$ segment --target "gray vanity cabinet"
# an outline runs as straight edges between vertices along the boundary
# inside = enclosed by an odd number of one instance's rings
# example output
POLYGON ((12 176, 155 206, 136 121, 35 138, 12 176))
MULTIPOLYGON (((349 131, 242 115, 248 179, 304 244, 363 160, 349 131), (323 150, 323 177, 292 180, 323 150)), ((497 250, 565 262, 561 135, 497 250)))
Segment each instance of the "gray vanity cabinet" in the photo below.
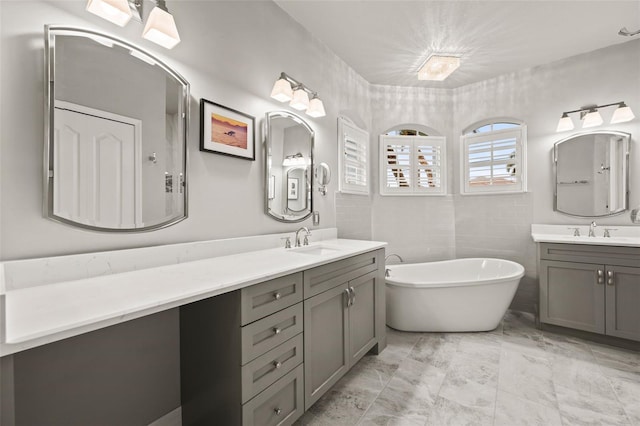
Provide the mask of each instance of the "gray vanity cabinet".
POLYGON ((540 248, 540 319, 542 323, 557 325, 600 334, 640 341, 640 266, 640 249, 631 247, 599 246, 541 243, 540 248))
POLYGON ((363 356, 376 345, 380 336, 381 324, 377 321, 383 308, 380 291, 384 291, 384 279, 381 275, 382 268, 378 269, 384 252, 371 252, 343 261, 313 269, 305 273, 305 293, 304 310, 305 332, 305 409, 309 408, 329 389, 363 356), (306 291, 309 286, 313 292, 323 291, 310 298, 306 298, 306 291))
POLYGON ((373 348, 378 352, 385 347, 384 278, 384 249, 379 249, 189 304, 180 308, 182 425, 281 426, 291 425, 362 357, 373 348))

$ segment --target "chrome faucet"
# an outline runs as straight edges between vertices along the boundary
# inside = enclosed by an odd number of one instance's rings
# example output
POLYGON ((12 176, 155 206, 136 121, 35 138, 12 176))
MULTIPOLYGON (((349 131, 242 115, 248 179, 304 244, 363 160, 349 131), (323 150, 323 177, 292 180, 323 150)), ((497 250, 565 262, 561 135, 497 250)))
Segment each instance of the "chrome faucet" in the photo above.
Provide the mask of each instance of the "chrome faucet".
POLYGON ((405 262, 404 261, 402 257, 400 255, 393 253, 394 254, 390 254, 385 257, 385 263, 389 258, 394 256, 398 258, 401 263, 405 262))
POLYGON ((597 226, 595 221, 592 221, 589 227, 589 231, 588 236, 591 237, 595 237, 595 230, 596 226, 597 226))
POLYGON ((300 236, 300 232, 305 230, 305 234, 303 242, 304 246, 309 244, 308 237, 311 236, 311 233, 307 227, 301 227, 296 231, 295 236, 295 247, 301 247, 300 236))

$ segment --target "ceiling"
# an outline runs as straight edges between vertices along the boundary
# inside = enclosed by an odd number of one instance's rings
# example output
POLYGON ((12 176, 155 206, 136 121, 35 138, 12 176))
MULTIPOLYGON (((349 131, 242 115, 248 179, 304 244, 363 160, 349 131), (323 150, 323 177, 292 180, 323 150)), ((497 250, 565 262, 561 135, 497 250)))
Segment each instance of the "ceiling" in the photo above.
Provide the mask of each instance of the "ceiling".
POLYGON ((470 1, 454 0, 442 1, 362 0, 358 1, 340 0, 274 0, 279 6, 371 83, 385 85, 453 88, 483 80, 514 71, 528 68, 620 43, 640 39, 640 35, 624 37, 617 34, 623 26, 632 32, 640 30, 640 0, 561 1, 541 0, 478 0, 470 1), (417 70, 430 54, 437 53, 461 55, 461 67, 443 82, 417 81, 417 70))

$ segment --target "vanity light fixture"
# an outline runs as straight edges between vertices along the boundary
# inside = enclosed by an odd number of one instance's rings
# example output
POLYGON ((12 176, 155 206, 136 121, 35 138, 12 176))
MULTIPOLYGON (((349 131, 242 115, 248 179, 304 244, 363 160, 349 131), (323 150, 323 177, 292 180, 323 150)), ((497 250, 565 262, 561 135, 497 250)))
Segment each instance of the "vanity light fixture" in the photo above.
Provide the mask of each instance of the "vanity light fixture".
POLYGON ((460 57, 452 55, 431 54, 418 71, 418 79, 420 80, 443 81, 460 66, 460 57))
POLYGON ((306 114, 314 118, 327 116, 322 101, 318 96, 318 94, 305 86, 282 71, 279 78, 275 83, 271 92, 271 98, 275 99, 281 102, 288 102, 291 107, 298 110, 306 110, 306 114))
MULTIPOLYGON (((180 42, 180 39, 173 16, 168 11, 165 0, 151 0, 156 5, 148 17, 142 35, 144 38, 168 49, 172 48, 180 42)), ((111 22, 120 26, 124 26, 129 22, 132 17, 137 21, 142 22, 143 0, 88 0, 86 10, 111 22)))
POLYGON ((624 101, 601 105, 588 105, 576 110, 563 112, 558 124, 556 131, 559 132, 566 131, 574 129, 574 124, 569 114, 580 113, 580 118, 582 121, 582 128, 588 128, 598 126, 604 122, 599 110, 611 106, 617 106, 610 121, 611 124, 621 123, 633 120, 635 116, 630 107, 628 107, 624 101))
POLYGON ((291 155, 286 156, 283 161, 282 165, 286 167, 287 166, 301 166, 306 165, 306 160, 302 154, 302 153, 298 152, 298 153, 291 155))

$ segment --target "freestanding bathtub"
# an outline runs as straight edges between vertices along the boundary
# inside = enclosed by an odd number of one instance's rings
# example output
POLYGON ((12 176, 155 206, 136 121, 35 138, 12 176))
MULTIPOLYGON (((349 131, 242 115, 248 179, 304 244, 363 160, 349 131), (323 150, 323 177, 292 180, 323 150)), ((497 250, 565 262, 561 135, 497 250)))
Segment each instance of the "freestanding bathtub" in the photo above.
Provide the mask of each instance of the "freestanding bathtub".
POLYGON ((387 265, 386 295, 387 324, 394 329, 405 331, 432 332, 456 332, 487 331, 495 329, 499 324, 512 300, 524 271, 523 266, 512 261, 488 258, 470 258, 426 263, 387 265))

